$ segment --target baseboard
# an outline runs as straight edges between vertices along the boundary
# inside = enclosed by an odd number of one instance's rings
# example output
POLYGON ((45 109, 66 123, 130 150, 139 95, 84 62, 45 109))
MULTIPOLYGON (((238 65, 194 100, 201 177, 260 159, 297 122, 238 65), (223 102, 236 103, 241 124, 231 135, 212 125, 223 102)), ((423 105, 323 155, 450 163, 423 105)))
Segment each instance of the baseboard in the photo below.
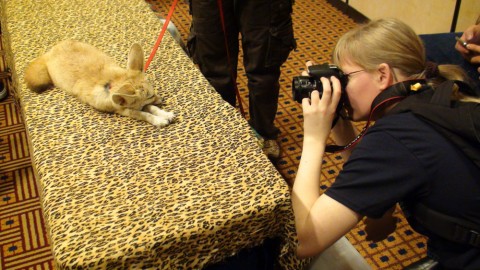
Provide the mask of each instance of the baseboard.
POLYGON ((327 0, 327 2, 355 21, 357 23, 364 23, 369 21, 370 19, 346 3, 340 0, 327 0))

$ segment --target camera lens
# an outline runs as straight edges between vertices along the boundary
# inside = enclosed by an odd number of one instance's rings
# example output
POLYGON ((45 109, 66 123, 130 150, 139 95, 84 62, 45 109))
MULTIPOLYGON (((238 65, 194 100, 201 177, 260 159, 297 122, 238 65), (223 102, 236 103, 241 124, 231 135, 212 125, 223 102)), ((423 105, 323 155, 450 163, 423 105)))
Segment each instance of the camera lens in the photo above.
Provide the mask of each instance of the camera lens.
POLYGON ((309 98, 311 93, 313 90, 317 90, 321 91, 321 84, 315 78, 308 76, 298 76, 293 78, 292 83, 292 94, 293 98, 296 102, 301 103, 303 98, 309 98))

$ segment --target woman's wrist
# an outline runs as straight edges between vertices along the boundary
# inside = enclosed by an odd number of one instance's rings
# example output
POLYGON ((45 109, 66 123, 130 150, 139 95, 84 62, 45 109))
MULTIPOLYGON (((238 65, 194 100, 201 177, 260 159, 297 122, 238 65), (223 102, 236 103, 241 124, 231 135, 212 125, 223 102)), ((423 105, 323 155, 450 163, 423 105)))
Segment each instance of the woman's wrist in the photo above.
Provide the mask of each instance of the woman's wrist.
POLYGON ((324 149, 326 145, 326 141, 314 136, 304 136, 303 141, 303 148, 307 148, 305 147, 316 149, 324 149))

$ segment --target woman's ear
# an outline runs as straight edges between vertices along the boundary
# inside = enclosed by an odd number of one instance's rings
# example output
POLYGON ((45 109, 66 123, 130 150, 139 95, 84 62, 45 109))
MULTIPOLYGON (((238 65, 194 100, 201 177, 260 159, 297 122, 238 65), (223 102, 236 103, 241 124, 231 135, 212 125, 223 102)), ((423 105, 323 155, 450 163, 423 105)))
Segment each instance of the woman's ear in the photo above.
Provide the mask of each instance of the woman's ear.
POLYGON ((379 86, 379 87, 382 91, 384 90, 394 83, 393 73, 393 69, 391 69, 389 65, 385 63, 383 63, 378 66, 377 73, 377 82, 379 86))

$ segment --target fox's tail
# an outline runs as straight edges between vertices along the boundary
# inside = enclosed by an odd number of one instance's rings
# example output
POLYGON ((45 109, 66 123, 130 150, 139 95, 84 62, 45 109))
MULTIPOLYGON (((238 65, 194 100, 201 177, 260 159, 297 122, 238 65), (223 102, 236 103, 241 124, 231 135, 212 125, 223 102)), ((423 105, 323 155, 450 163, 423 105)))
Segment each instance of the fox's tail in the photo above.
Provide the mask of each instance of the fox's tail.
POLYGON ((25 74, 24 79, 28 88, 34 91, 39 93, 53 87, 53 83, 48 71, 46 60, 44 56, 40 56, 32 61, 25 70, 25 74))

